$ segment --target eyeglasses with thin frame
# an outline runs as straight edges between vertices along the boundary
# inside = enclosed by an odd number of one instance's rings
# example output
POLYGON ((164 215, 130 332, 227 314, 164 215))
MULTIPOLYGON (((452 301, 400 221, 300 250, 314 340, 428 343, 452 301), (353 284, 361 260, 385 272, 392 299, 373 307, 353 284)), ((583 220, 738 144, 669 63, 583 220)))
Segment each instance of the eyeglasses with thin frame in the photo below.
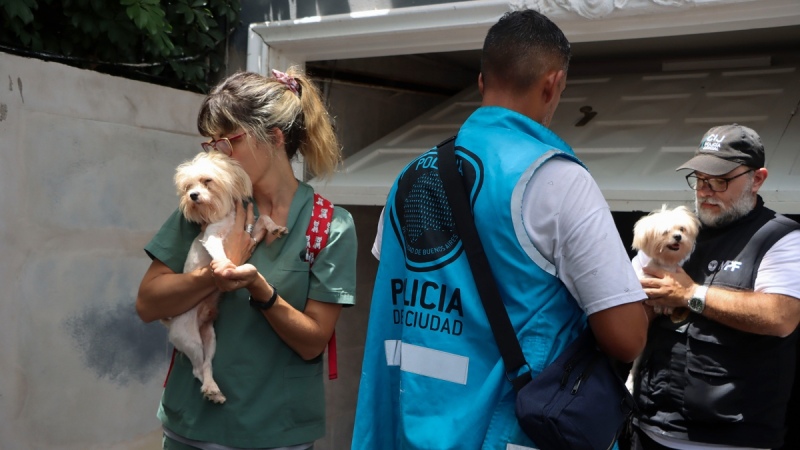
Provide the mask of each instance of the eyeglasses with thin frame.
POLYGON ((754 171, 754 169, 750 169, 737 175, 726 178, 700 178, 693 172, 685 177, 689 186, 694 190, 698 190, 702 189, 702 185, 705 184, 714 192, 723 192, 727 190, 730 181, 731 181, 746 174, 754 171))
POLYGON ((239 139, 247 134, 245 131, 239 134, 231 137, 225 137, 215 140, 210 140, 206 142, 201 143, 201 146, 205 152, 209 152, 213 149, 221 152, 228 156, 232 156, 232 141, 239 139))

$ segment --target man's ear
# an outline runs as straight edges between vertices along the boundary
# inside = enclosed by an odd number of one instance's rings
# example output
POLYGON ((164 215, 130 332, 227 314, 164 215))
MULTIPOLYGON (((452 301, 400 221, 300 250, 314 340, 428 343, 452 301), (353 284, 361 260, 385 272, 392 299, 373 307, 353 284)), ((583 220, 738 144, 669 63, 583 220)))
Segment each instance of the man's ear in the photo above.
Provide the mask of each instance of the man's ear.
POLYGON ((754 170, 754 176, 753 191, 756 192, 759 190, 768 176, 768 172, 766 168, 762 168, 754 170))
POLYGON ((553 101, 553 100, 559 92, 565 75, 565 70, 550 70, 544 75, 542 83, 542 99, 544 104, 548 104, 553 101))
POLYGON ((479 91, 480 95, 483 96, 484 90, 484 83, 482 73, 479 73, 478 79, 478 83, 479 91))

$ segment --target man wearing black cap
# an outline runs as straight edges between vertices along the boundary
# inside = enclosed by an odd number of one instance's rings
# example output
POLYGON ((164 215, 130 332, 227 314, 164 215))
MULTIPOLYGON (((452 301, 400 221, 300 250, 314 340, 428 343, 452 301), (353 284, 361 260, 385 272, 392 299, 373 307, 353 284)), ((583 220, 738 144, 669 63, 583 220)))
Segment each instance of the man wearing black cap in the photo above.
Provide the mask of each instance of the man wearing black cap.
POLYGON ((677 274, 654 270, 642 283, 648 296, 647 306, 687 307, 694 313, 679 323, 649 311, 653 318, 638 375, 635 394, 640 413, 636 421, 634 444, 638 449, 767 449, 781 446, 784 438, 786 409, 794 378, 797 336, 800 319, 800 225, 766 208, 758 192, 769 174, 765 166, 764 147, 757 133, 749 128, 735 124, 712 128, 705 135, 694 157, 679 168, 692 171, 685 177, 689 186, 696 191, 696 211, 702 225, 693 254, 677 274))

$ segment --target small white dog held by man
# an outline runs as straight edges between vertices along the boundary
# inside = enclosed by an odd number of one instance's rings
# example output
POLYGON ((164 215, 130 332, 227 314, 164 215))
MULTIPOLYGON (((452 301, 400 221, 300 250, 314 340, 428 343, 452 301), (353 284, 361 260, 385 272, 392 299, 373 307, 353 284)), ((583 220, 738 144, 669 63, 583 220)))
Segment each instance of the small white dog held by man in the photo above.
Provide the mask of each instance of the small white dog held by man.
MULTIPOLYGON (((632 248, 639 251, 636 257, 641 263, 641 268, 658 268, 672 272, 677 272, 677 268, 689 257, 693 249, 700 225, 696 215, 685 206, 679 206, 670 210, 665 203, 661 209, 655 210, 639 219, 634 226, 632 248)), ((642 277, 643 273, 637 266, 637 273, 642 277)))
MULTIPOLYGON (((661 208, 657 209, 642 217, 635 223, 633 233, 632 249, 639 251, 632 261, 633 267, 640 279, 651 277, 645 270, 661 270, 676 273, 683 263, 688 260, 695 246, 697 236, 700 229, 700 222, 695 213, 685 206, 680 206, 670 209, 665 203, 661 208)), ((657 305, 652 307, 655 314, 669 315, 673 323, 680 323, 686 320, 690 313, 689 308, 679 307, 662 307, 657 305)), ((626 381, 626 385, 629 391, 633 393, 634 385, 634 374, 639 371, 640 358, 636 358, 626 381)))
MULTIPOLYGON (((696 215, 685 206, 679 206, 669 210, 666 204, 639 219, 634 226, 632 248, 638 251, 632 262, 635 270, 640 279, 650 276, 645 271, 656 269, 677 273, 679 268, 690 256, 694 248, 696 239, 700 228, 700 222, 696 215)), ((674 308, 654 306, 654 313, 671 315, 672 320, 677 323, 683 321, 689 313, 687 308, 674 308)))

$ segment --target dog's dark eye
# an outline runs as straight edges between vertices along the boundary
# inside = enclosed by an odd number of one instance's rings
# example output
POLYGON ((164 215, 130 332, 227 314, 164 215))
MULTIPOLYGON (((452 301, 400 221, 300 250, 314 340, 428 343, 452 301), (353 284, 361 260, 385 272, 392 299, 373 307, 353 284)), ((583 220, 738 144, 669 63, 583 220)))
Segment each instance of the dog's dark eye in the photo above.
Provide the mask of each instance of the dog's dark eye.
POLYGON ((208 184, 212 182, 212 179, 208 178, 208 179, 203 180, 203 184, 207 186, 208 184))
POLYGON ((679 231, 684 232, 686 231, 685 227, 681 227, 680 226, 679 231))

